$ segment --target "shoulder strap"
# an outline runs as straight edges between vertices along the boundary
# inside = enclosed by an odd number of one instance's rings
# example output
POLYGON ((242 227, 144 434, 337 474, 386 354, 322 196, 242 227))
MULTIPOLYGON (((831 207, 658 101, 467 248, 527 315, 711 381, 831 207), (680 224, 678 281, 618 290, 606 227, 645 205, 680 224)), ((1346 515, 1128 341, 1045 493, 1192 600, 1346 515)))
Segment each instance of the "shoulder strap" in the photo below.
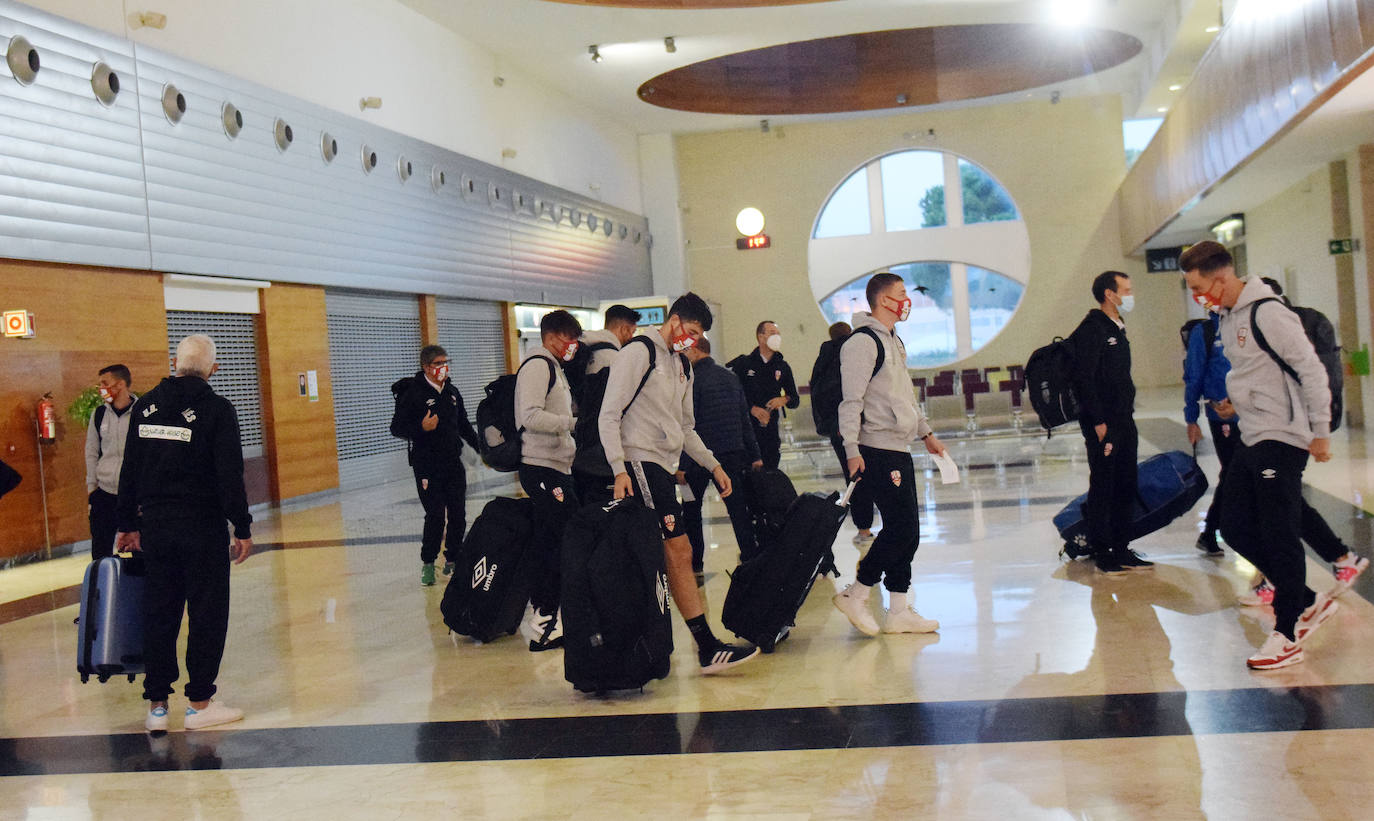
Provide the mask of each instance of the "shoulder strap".
POLYGON ((1250 324, 1251 330, 1259 347, 1269 355, 1282 371, 1291 377, 1301 386, 1301 379, 1295 370, 1273 350, 1257 323, 1257 310, 1260 305, 1266 302, 1281 302, 1276 297, 1268 297, 1256 301, 1252 304, 1250 312, 1250 324))
POLYGON ((630 400, 622 410, 622 416, 634 402, 643 390, 656 365, 656 347, 648 337, 641 335, 633 338, 627 345, 637 342, 643 343, 648 350, 648 366, 644 374, 641 378, 630 400))
POLYGON ((885 358, 885 347, 876 332, 867 327, 861 327, 854 332, 861 333, 867 336, 873 340, 877 349, 877 354, 874 367, 870 377, 870 381, 876 376, 884 364, 885 358))
POLYGON ((96 410, 92 424, 95 426, 97 439, 98 453, 98 458, 103 457, 103 440, 101 428, 108 408, 108 406, 102 403, 96 410))
POLYGON ((614 343, 603 341, 594 343, 586 347, 585 349, 589 354, 593 354, 602 350, 614 350, 618 348, 614 343))
POLYGON ((525 360, 517 369, 516 376, 527 365, 536 359, 545 361, 549 368, 549 372, 548 383, 546 387, 546 397, 553 387, 556 381, 556 373, 555 369, 557 366, 548 358, 541 355, 531 357, 525 360))

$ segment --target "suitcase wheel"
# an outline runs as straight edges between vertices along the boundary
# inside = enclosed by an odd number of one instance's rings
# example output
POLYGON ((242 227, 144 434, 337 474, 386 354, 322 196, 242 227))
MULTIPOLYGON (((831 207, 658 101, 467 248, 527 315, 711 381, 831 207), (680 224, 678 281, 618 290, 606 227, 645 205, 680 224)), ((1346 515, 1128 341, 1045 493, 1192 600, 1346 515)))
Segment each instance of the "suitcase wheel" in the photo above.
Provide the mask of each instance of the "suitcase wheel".
POLYGON ((134 682, 136 677, 135 674, 129 673, 131 674, 128 674, 127 678, 130 683, 134 682))
POLYGON ((89 682, 89 674, 85 673, 80 674, 80 679, 83 684, 89 682))
POLYGON ((102 684, 106 683, 109 679, 109 674, 101 674, 97 676, 97 681, 102 684))

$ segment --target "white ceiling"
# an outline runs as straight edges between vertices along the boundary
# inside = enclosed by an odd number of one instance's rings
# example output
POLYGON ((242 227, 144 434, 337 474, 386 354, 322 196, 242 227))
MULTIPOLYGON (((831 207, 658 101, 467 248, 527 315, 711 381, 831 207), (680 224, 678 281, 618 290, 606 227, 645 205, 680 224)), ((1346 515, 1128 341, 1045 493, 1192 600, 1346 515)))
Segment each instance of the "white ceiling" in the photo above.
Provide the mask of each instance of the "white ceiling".
MULTIPOLYGON (((764 8, 689 11, 612 8, 528 0, 399 0, 410 7, 498 55, 498 71, 511 66, 639 133, 685 132, 754 126, 756 117, 670 111, 639 101, 635 91, 643 81, 669 70, 719 56, 772 45, 859 32, 958 24, 1047 22, 1059 7, 1086 9, 1085 24, 1129 33, 1148 45, 1157 40, 1166 20, 1190 0, 855 0, 764 8), (594 65, 586 50, 590 44, 598 44, 605 61, 594 65), (675 36, 677 52, 669 55, 662 46, 664 36, 675 36)), ((1057 89, 1065 96, 1116 93, 1134 95, 1153 84, 1153 77, 1143 77, 1153 61, 1144 53, 1107 72, 1031 92, 1044 96, 1057 89)), ((820 119, 830 115, 769 118, 778 124, 820 119)), ((1025 92, 984 101, 990 103, 1025 96, 1025 92)))

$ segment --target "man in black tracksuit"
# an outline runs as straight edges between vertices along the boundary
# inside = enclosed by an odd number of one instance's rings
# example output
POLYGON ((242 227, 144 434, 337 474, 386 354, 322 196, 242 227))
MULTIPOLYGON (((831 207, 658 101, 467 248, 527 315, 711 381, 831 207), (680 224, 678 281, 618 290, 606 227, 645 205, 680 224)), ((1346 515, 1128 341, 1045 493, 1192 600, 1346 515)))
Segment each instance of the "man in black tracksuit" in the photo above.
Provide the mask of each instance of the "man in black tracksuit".
POLYGON ((799 395, 790 366, 780 353, 781 339, 777 325, 771 321, 762 321, 756 328, 757 348, 749 354, 737 357, 727 364, 740 380, 750 406, 750 413, 754 421, 753 429, 765 467, 776 470, 780 461, 780 408, 785 407, 795 409, 799 404, 799 395))
POLYGON ((477 434, 466 412, 463 399, 448 377, 449 356, 442 346, 428 345, 420 353, 421 371, 408 379, 409 385, 398 384, 392 387, 398 398, 390 427, 392 435, 407 439, 411 444, 409 456, 420 501, 425 512, 421 549, 421 585, 435 585, 435 564, 442 539, 445 556, 444 575, 452 575, 465 532, 466 477, 461 455, 464 441, 477 450, 477 434))
MULTIPOLYGON (((741 562, 752 558, 758 548, 745 492, 745 472, 763 466, 743 391, 738 380, 730 370, 719 365, 710 355, 710 341, 703 338, 685 353, 692 365, 692 384, 696 430, 730 477, 734 492, 723 499, 737 542, 741 562)), ((692 546, 693 568, 698 575, 703 574, 705 544, 702 519, 703 497, 712 478, 710 473, 684 452, 679 463, 678 480, 689 488, 693 498, 683 503, 684 526, 692 546)))
POLYGON ((151 732, 168 730, 167 701, 179 673, 175 651, 184 608, 190 620, 185 661, 189 680, 183 692, 191 703, 185 718, 186 729, 198 729, 239 720, 243 712, 212 701, 225 643, 229 616, 230 558, 240 563, 252 552, 251 526, 243 479, 243 460, 236 411, 228 400, 214 393, 207 380, 216 371, 214 342, 199 333, 183 340, 177 348, 176 373, 138 399, 132 408, 117 492, 118 548, 140 551, 145 560, 146 576, 144 604, 145 668, 144 697, 150 704, 146 725, 151 732), (234 525, 232 543, 226 527, 226 520, 234 525))
POLYGON ((1079 419, 1089 461, 1089 487, 1085 509, 1089 539, 1099 571, 1113 575, 1153 566, 1128 548, 1128 534, 1136 500, 1138 435, 1133 418, 1135 390, 1131 376, 1131 355, 1122 314, 1134 307, 1130 278, 1124 273, 1108 271, 1095 278, 1091 290, 1100 307, 1089 312, 1069 338, 1076 360, 1075 387, 1079 402, 1079 419))

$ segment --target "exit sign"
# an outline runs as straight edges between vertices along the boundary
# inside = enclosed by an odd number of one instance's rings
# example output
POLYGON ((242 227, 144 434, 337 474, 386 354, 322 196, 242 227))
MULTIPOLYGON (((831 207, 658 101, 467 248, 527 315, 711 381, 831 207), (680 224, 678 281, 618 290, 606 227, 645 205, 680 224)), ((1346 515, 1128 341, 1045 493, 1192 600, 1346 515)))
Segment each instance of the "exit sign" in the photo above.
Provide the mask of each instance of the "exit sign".
POLYGON ((738 238, 736 242, 738 250, 749 250, 766 248, 770 247, 771 241, 768 235, 764 234, 759 234, 754 236, 738 238))
POLYGON ((1340 255, 1353 253, 1353 241, 1350 239, 1334 239, 1328 241, 1329 255, 1340 255))

